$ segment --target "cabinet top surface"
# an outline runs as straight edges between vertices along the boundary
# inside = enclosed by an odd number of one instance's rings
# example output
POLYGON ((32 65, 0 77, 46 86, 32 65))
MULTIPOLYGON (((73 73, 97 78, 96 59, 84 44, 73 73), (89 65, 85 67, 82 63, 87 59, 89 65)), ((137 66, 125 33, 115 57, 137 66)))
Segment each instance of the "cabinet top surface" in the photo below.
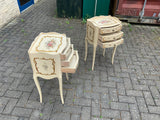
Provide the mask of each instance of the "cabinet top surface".
POLYGON ((88 21, 93 22, 91 23, 95 23, 93 24, 99 27, 110 27, 115 26, 121 24, 121 22, 118 18, 110 16, 97 16, 93 17, 87 20, 88 21))
POLYGON ((40 33, 35 39, 32 43, 31 48, 30 46, 29 52, 43 53, 47 52, 48 53, 61 53, 63 51, 67 44, 66 39, 66 35, 64 34, 60 34, 55 32, 52 32, 48 33, 40 33))

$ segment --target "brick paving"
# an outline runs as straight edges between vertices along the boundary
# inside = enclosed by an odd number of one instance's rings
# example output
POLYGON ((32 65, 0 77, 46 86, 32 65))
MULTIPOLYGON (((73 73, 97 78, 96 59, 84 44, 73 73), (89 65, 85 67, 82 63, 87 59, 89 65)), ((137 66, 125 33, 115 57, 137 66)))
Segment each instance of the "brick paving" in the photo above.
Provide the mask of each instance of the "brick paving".
POLYGON ((57 18, 55 17, 56 11, 56 0, 42 0, 25 11, 18 17, 0 30, 0 120, 160 120, 160 27, 152 26, 134 25, 130 25, 123 23, 124 40, 125 39, 124 44, 118 47, 115 57, 115 62, 113 66, 111 63, 111 55, 112 49, 107 49, 106 56, 102 57, 102 49, 98 48, 97 51, 95 65, 95 70, 91 72, 92 52, 92 45, 89 46, 89 53, 86 64, 83 60, 84 58, 84 49, 85 25, 81 24, 81 20, 70 19, 68 24, 67 19, 57 18), (41 32, 50 32, 55 31, 61 33, 65 33, 69 38, 70 36, 75 49, 79 50, 80 61, 78 69, 75 74, 69 75, 70 79, 71 80, 67 81, 64 74, 63 79, 64 95, 65 105, 61 104, 58 87, 58 79, 46 80, 39 78, 43 95, 43 103, 39 104, 39 96, 32 77, 32 71, 27 51, 35 37, 41 32))

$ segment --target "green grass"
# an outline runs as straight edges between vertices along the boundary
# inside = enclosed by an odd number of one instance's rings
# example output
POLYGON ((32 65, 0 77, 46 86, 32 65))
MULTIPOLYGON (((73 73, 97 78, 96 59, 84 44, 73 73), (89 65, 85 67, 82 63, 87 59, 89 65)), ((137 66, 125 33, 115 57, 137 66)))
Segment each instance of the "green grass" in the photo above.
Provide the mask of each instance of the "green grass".
POLYGON ((67 84, 67 81, 64 81, 64 84, 67 84))
POLYGON ((132 24, 128 23, 128 27, 131 27, 131 25, 132 24))
POLYGON ((73 26, 68 27, 71 29, 73 29, 73 26))
POLYGON ((24 33, 24 36, 28 35, 26 34, 28 33, 24 33))
POLYGON ((54 103, 52 102, 54 101, 49 101, 50 104, 54 103))
POLYGON ((134 30, 133 29, 131 24, 129 22, 128 26, 130 31, 134 30))
POLYGON ((87 70, 89 71, 93 70, 91 69, 91 68, 87 70))
POLYGON ((21 18, 21 22, 24 22, 24 20, 25 19, 21 18))
POLYGON ((7 42, 7 39, 5 39, 4 42, 7 42))
POLYGON ((102 118, 102 116, 99 117, 102 118))
POLYGON ((109 104, 111 104, 111 101, 109 101, 109 104))
POLYGON ((130 31, 132 31, 132 28, 129 28, 130 31))
POLYGON ((73 18, 71 15, 70 19, 72 20, 73 18))
POLYGON ((24 43, 27 44, 27 41, 25 39, 24 43))
POLYGON ((155 29, 150 29, 153 31, 151 32, 156 32, 155 29))
POLYGON ((91 18, 91 16, 87 14, 85 17, 86 18, 83 18, 81 23, 84 24, 86 24, 88 18, 91 18))
POLYGON ((71 23, 67 20, 66 19, 66 24, 70 24, 71 23))
POLYGON ((43 115, 41 112, 40 114, 41 118, 43 115))
POLYGON ((87 20, 86 22, 86 18, 85 20, 84 17, 81 23, 84 24, 86 24, 87 20))
POLYGON ((57 15, 57 9, 56 9, 54 11, 57 15))
POLYGON ((21 32, 24 32, 24 29, 22 29, 21 32))

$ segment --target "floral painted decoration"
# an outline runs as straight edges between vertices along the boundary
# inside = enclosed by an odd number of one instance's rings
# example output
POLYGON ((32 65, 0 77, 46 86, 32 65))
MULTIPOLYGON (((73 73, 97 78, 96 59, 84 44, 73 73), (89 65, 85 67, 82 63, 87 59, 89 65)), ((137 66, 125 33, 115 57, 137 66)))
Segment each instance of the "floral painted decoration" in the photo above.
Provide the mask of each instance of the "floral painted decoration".
POLYGON ((53 48, 54 41, 52 40, 48 42, 47 45, 48 47, 52 47, 53 48))
POLYGON ((109 22, 111 21, 106 20, 103 20, 99 21, 100 24, 104 24, 109 22))

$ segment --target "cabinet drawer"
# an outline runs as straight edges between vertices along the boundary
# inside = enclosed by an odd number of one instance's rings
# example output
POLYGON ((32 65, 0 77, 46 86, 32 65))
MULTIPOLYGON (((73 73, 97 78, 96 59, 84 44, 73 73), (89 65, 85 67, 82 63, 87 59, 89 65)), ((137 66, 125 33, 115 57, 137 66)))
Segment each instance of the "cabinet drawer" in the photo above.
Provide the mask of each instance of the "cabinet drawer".
POLYGON ((103 35, 99 35, 99 40, 103 42, 105 42, 114 41, 123 37, 123 32, 121 30, 120 32, 112 33, 114 34, 103 35))
POLYGON ((65 60, 66 59, 66 55, 69 49, 70 49, 71 41, 70 43, 70 38, 67 38, 67 43, 64 50, 62 51, 61 56, 61 60, 65 60))
POLYGON ((69 66, 65 67, 63 67, 61 68, 62 72, 67 73, 75 73, 78 66, 79 60, 79 58, 78 51, 75 50, 73 55, 69 64, 69 66))
POLYGON ((103 48, 108 48, 116 46, 114 45, 119 45, 123 43, 124 39, 123 41, 123 38, 120 39, 115 41, 102 43, 99 39, 98 42, 98 44, 103 48))
POLYGON ((100 30, 100 34, 105 34, 117 32, 121 30, 122 29, 122 25, 121 24, 116 26, 111 27, 101 28, 100 30))
POLYGON ((69 66, 69 64, 74 53, 74 51, 73 44, 71 44, 69 49, 66 54, 66 59, 61 61, 61 66, 69 66))

